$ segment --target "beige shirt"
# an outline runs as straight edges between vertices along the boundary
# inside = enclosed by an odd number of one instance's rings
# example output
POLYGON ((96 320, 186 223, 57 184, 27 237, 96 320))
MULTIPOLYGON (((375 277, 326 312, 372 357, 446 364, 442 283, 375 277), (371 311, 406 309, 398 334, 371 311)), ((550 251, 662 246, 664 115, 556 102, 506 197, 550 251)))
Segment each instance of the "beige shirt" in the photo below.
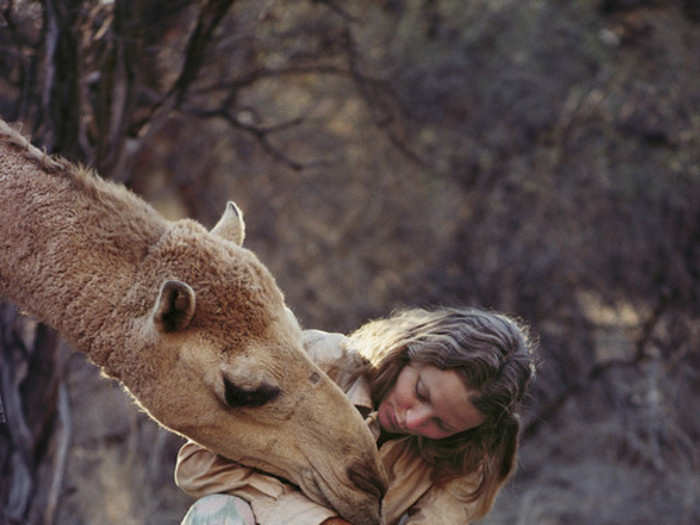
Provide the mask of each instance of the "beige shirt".
MULTIPOLYGON (((334 511, 309 500, 296 487, 224 458, 192 442, 182 446, 178 454, 175 475, 176 484, 188 494, 198 497, 214 493, 226 493, 238 496, 250 503, 258 525, 318 525, 328 518, 338 516, 334 511)), ((467 525, 477 509, 478 503, 464 503, 464 496, 475 487, 473 477, 461 478, 440 486, 434 486, 430 479, 431 467, 411 452, 406 438, 386 441, 378 450, 389 477, 389 487, 382 504, 383 514, 387 525, 467 525)), ((366 421, 376 438, 380 431, 370 396, 369 386, 363 377, 351 382, 347 364, 358 357, 346 347, 346 338, 341 334, 331 334, 315 330, 304 331, 304 345, 312 360, 340 386, 356 407, 368 415, 366 421)))

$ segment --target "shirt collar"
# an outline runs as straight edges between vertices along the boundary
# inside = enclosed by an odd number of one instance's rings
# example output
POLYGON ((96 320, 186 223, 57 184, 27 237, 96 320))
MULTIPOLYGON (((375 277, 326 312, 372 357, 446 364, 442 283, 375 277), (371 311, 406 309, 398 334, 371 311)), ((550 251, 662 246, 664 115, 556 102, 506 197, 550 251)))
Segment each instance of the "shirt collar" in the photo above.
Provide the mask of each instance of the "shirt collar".
POLYGON ((360 411, 366 413, 375 409, 374 408, 371 397, 369 384, 365 376, 361 376, 354 381, 346 393, 346 395, 356 408, 365 409, 360 411))

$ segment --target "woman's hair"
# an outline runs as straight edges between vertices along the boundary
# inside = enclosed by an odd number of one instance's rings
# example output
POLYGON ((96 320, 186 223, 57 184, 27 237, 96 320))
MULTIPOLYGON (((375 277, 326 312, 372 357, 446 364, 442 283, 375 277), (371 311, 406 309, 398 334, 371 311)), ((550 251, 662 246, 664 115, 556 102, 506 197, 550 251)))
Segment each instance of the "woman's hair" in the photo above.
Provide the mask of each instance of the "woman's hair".
POLYGON ((524 325, 503 314, 472 308, 442 308, 434 310, 414 309, 399 312, 387 318, 368 322, 351 335, 351 345, 370 362, 368 372, 373 402, 376 407, 392 388, 402 368, 412 362, 427 364, 445 370, 457 370, 468 389, 476 391, 470 400, 486 419, 479 426, 441 440, 434 440, 419 436, 411 436, 413 449, 433 468, 433 482, 440 483, 472 473, 480 473, 480 483, 468 497, 470 501, 480 500, 479 515, 488 512, 499 488, 514 471, 518 445, 519 425, 518 407, 535 370, 534 342, 530 338, 524 325))

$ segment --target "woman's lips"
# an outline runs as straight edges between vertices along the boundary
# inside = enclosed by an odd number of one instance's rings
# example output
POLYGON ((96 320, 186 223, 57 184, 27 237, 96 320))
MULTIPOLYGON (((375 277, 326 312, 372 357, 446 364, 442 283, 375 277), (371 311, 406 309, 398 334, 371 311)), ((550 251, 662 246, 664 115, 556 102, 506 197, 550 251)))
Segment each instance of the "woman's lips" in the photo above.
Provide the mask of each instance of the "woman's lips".
POLYGON ((394 410, 392 409, 388 414, 391 426, 392 426, 392 430, 397 433, 402 433, 404 432, 402 428, 399 424, 394 410))
POLYGON ((408 434, 399 423, 396 413, 393 407, 387 405, 380 408, 379 415, 379 422, 381 427, 387 432, 395 434, 408 434))

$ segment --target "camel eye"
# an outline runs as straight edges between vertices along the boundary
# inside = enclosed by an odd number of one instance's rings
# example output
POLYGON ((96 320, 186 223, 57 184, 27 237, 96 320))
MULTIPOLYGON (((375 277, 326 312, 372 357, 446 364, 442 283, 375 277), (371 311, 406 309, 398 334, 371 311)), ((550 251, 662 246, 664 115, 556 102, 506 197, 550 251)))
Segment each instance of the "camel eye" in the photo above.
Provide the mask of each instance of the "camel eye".
POLYGON ((256 388, 252 389, 243 388, 239 387, 225 377, 223 377, 224 385, 225 400, 227 405, 232 408, 249 407, 259 407, 275 399, 280 393, 280 389, 276 387, 263 382, 256 388))

